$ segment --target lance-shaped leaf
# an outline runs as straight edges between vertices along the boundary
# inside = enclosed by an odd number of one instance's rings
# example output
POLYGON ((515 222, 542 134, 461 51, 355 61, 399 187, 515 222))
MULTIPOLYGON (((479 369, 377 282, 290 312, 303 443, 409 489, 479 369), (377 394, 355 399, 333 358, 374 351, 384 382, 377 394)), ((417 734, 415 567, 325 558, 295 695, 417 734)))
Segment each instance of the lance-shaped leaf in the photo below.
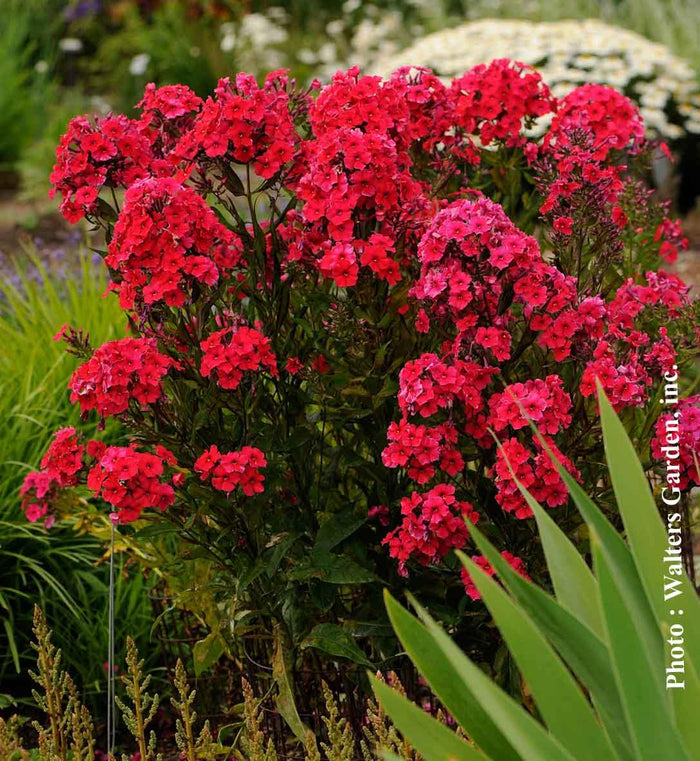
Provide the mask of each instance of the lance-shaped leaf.
MULTIPOLYGON (((509 740, 516 752, 515 758, 520 758, 524 761, 561 761, 565 759, 572 761, 574 757, 540 724, 487 676, 480 668, 464 655, 453 641, 419 604, 412 601, 425 627, 431 636, 432 650, 441 652, 447 659, 451 668, 451 679, 474 697, 481 708, 498 728, 499 735, 509 740)), ((387 610, 398 635, 410 656, 415 648, 410 621, 417 623, 414 618, 389 596, 387 596, 387 610)), ((473 718, 469 715, 459 720, 462 727, 478 746, 489 753, 475 735, 473 718)), ((428 667, 420 670, 430 684, 440 677, 436 663, 427 658, 428 667)), ((446 707, 455 717, 459 705, 449 703, 443 699, 446 707)))
POLYGON ((598 761, 602 758, 616 759, 617 755, 610 744, 595 716, 591 706, 571 674, 532 619, 508 595, 492 577, 462 553, 461 558, 490 612, 531 691, 533 699, 549 730, 574 757, 583 761, 598 761))
POLYGON ((370 674, 370 678, 376 697, 390 715, 394 724, 425 761, 488 761, 488 757, 476 749, 470 746, 453 731, 423 711, 385 683, 370 674))

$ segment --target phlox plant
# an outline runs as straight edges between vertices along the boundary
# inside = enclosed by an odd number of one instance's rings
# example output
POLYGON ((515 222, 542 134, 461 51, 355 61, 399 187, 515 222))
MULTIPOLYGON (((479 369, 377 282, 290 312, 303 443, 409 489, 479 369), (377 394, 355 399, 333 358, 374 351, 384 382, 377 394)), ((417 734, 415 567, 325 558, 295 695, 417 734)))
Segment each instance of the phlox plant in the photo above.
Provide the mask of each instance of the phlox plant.
MULTIPOLYGON (((677 367, 681 375, 697 351, 697 311, 682 280, 664 268, 688 242, 646 185, 650 148, 637 107, 609 87, 585 84, 559 102, 536 71, 516 62, 497 59, 445 85, 427 69, 401 69, 385 80, 351 69, 303 91, 280 70, 259 84, 246 73, 223 79, 205 101, 183 86, 147 87, 135 118, 118 115, 74 118, 59 146, 51 181, 68 221, 85 219, 105 231, 104 258, 130 329, 124 337, 95 348, 75 325, 58 334, 83 361, 69 383, 71 398, 86 416, 121 419, 131 440, 119 447, 84 439, 71 428, 56 432, 38 472, 28 475, 22 490, 27 518, 37 521, 60 515, 61 493, 78 488, 102 503, 122 532, 157 522, 169 526, 218 580, 217 599, 226 621, 215 638, 253 629, 274 633, 278 655, 313 646, 340 658, 379 662, 396 652, 381 606, 379 578, 396 591, 407 587, 477 652, 486 653, 495 641, 474 587, 451 551, 474 552, 468 526, 477 523, 519 573, 540 580, 545 569, 531 514, 514 477, 581 543, 586 537, 549 452, 612 513, 594 392, 597 377, 643 453, 650 450, 663 375, 677 367), (541 429, 548 447, 531 435, 528 417, 541 429), (531 137, 544 119, 549 126, 541 139, 531 137)), ((698 398, 682 407, 689 448, 698 450, 698 398)), ((692 456, 684 460, 683 491, 700 481, 692 456)))

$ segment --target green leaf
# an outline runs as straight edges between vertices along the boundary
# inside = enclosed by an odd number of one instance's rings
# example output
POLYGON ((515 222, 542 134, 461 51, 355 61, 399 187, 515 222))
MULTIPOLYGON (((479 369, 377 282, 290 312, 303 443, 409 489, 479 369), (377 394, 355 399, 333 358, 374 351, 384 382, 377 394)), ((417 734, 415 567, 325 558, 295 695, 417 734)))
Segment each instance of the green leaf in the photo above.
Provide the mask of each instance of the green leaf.
POLYGON ((377 577, 370 571, 349 558, 341 555, 335 555, 328 553, 312 553, 309 557, 297 565, 289 574, 290 579, 301 581, 316 578, 327 583, 336 584, 362 584, 378 581, 377 577))
POLYGON ((612 565, 603 551, 598 541, 594 539, 593 548, 596 574, 598 579, 601 604, 613 661, 613 670, 632 732, 636 756, 640 761, 664 759, 683 761, 690 758, 681 744, 678 731, 672 720, 668 698, 663 688, 665 670, 658 670, 655 662, 650 659, 644 640, 644 635, 639 631, 633 608, 612 565))
POLYGON ((507 465, 519 489, 535 516, 548 567, 558 602, 577 616, 601 637, 603 630, 601 615, 598 608, 596 583, 591 571, 580 553, 555 522, 516 477, 510 463, 506 457, 507 465))
POLYGON ((280 563, 287 553, 298 539, 303 535, 299 532, 294 532, 277 537, 274 543, 268 543, 269 553, 269 558, 265 566, 265 573, 271 578, 276 574, 280 563))
POLYGON ((218 632, 211 632, 207 637, 195 643, 193 650, 193 657, 195 676, 199 676, 217 662, 225 650, 225 645, 218 632))
POLYGON ((322 623, 317 625, 301 644, 302 649, 311 647, 336 657, 343 658, 357 664, 361 664, 370 668, 374 668, 372 663, 358 646, 349 632, 340 626, 328 623, 322 623))
POLYGON ((475 526, 470 526, 470 533, 478 548, 495 570, 505 587, 530 615, 572 670, 589 691, 610 739, 620 758, 631 759, 631 740, 617 686, 612 673, 612 666, 606 643, 541 588, 526 580, 515 571, 475 526))
POLYGON ((12 656, 13 663, 17 673, 20 673, 21 669, 18 651, 14 635, 12 623, 9 618, 4 618, 3 623, 9 648, 12 656))
POLYGON ((429 682, 433 690, 461 726, 468 726, 470 736, 477 745, 490 756, 508 761, 519 761, 519 755, 483 708, 470 688, 461 681, 453 678, 453 665, 441 649, 435 646, 434 638, 420 622, 393 599, 389 593, 385 591, 384 596, 388 614, 395 631, 405 648, 412 661, 429 682))
POLYGON ((597 585, 593 574, 580 553, 542 506, 524 488, 523 493, 535 516, 550 574, 558 602, 576 616, 599 636, 603 636, 603 626, 601 614, 598 606, 597 585))
POLYGON ((591 571, 580 553, 555 522, 516 477, 506 455, 507 465, 519 489, 535 516, 548 567, 558 602, 577 616, 601 637, 603 630, 602 619, 598 608, 596 583, 591 571))
POLYGON ((345 539, 349 537, 366 522, 366 516, 358 516, 352 508, 335 514, 321 525, 317 534, 314 549, 315 552, 320 552, 327 553, 345 539))
POLYGON ((279 711, 296 737, 304 743, 307 730, 300 717, 296 706, 288 668, 287 657, 279 627, 277 626, 275 632, 276 645, 273 660, 273 678, 277 686, 278 692, 276 699, 276 705, 279 711))
MULTIPOLYGON (((669 638, 669 626, 682 622, 670 615, 670 609, 683 610, 684 641, 684 648, 686 655, 685 671, 683 675, 684 689, 672 688, 669 692, 672 699, 675 718, 689 748, 700 747, 700 724, 697 720, 697 707, 700 703, 700 681, 697 676, 700 665, 700 649, 695 644, 695 639, 688 637, 687 632, 700 632, 700 604, 695 591, 682 566, 682 561, 679 557, 680 576, 669 573, 671 564, 663 560, 670 545, 669 536, 660 517, 657 505, 631 440, 604 393, 599 386, 600 408, 605 449, 618 506, 621 513, 634 559, 648 598, 656 613, 664 637, 669 638), (667 579, 678 582, 679 595, 670 604, 659 591, 667 579)), ((672 514, 676 510, 668 505, 667 511, 672 514)), ((680 525, 680 521, 673 521, 674 526, 680 525)))
POLYGON ((460 558, 470 574, 504 639, 531 691, 536 705, 549 729, 559 741, 576 759, 594 761, 604 758, 614 760, 617 756, 600 727, 586 698, 566 667, 558 657, 532 619, 521 609, 493 579, 463 553, 459 553, 460 558))
POLYGON ((487 757, 479 751, 471 747, 451 730, 424 712, 386 684, 370 674, 369 677, 376 696, 398 729, 425 761, 487 761, 487 757))
POLYGON ((649 601, 645 594, 632 554, 622 538, 572 476, 560 463, 545 440, 537 432, 537 436, 552 460, 565 483, 574 502, 589 528, 592 541, 597 539, 601 550, 619 582, 626 601, 632 607, 638 630, 642 636, 650 659, 657 673, 663 673, 663 646, 658 625, 649 601))
POLYGON ((396 632, 411 658, 450 712, 475 743, 486 753, 496 759, 507 761, 511 759, 527 761, 572 761, 571 755, 561 747, 556 740, 478 667, 465 656, 451 639, 417 603, 413 603, 423 621, 424 627, 388 594, 385 596, 388 613, 396 632))
MULTIPOLYGON (((678 580, 680 593, 675 599, 677 605, 669 605, 660 593, 665 577, 671 578, 668 572, 669 563, 664 562, 665 551, 669 548, 668 534, 661 519, 658 508, 633 445, 604 392, 599 385, 599 400, 605 450, 617 502, 624 524, 637 568, 649 600, 663 626, 668 627, 676 621, 669 615, 669 609, 681 607, 684 611, 684 623, 700 633, 700 602, 693 586, 684 571, 672 580, 678 580)), ((696 673, 700 675, 700 648, 690 648, 688 652, 696 673)), ((674 512, 673 508, 666 508, 670 512, 674 512)))

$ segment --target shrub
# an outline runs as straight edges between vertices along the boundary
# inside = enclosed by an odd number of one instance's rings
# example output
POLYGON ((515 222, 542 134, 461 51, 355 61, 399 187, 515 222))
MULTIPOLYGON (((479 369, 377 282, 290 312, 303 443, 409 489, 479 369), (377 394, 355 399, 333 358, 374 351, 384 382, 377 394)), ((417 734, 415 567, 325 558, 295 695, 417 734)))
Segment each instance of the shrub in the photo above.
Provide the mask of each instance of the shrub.
POLYGON ((379 609, 378 578, 397 590, 409 586, 486 654, 494 646, 480 607, 468 600, 452 550, 469 546, 469 524, 479 522, 520 571, 538 579, 544 568, 528 518, 532 514, 505 462, 572 535, 581 526, 548 451, 555 451, 571 474, 613 510, 598 434, 593 382, 599 376, 615 407, 633 426, 637 445, 649 449, 663 372, 686 368, 696 352, 696 309, 682 280, 658 267, 685 244, 682 233, 638 178, 650 155, 640 114, 626 97, 601 85, 586 85, 558 102, 535 70, 503 59, 473 69, 447 87, 427 70, 399 70, 387 80, 342 71, 314 98, 277 71, 260 86, 246 73, 224 80, 204 103, 185 87, 147 88, 139 116, 76 117, 58 148, 52 180, 67 219, 86 217, 105 231, 112 287, 129 319, 130 335, 96 348, 78 328, 65 328, 62 337, 83 362, 68 385, 83 414, 123 420, 132 438, 126 446, 106 446, 64 428, 51 443, 39 471, 28 476, 22 488, 26 513, 34 520, 59 517, 65 489, 100 497, 119 526, 164 519, 208 569, 217 625, 208 642, 220 654, 232 632, 274 631, 278 679, 293 664, 285 658, 310 646, 350 660, 383 659, 395 653, 379 609), (547 435, 546 446, 532 437, 514 396, 547 435), (531 137, 534 122, 550 114, 551 127, 541 142, 531 137), (493 444, 489 427, 505 439, 501 455, 493 444), (367 637, 365 656, 356 645, 357 636, 367 637))
POLYGON ((603 432, 611 479, 629 543, 628 547, 601 511, 559 464, 558 468, 591 534, 593 570, 521 483, 521 493, 534 510, 555 594, 522 580, 481 533, 474 540, 491 565, 491 575, 463 555, 462 560, 502 632, 525 681, 526 705, 517 704, 460 651, 423 608, 416 604, 421 623, 389 597, 387 603, 392 621, 404 646, 470 740, 469 745, 380 682, 375 684, 375 692, 396 724, 427 761, 451 759, 550 759, 696 758, 698 743, 691 707, 698 701, 698 633, 700 629, 700 606, 695 588, 678 563, 666 563, 674 546, 670 538, 681 529, 678 518, 669 512, 665 526, 631 441, 601 391, 603 432), (495 569, 505 589, 490 577, 495 569))

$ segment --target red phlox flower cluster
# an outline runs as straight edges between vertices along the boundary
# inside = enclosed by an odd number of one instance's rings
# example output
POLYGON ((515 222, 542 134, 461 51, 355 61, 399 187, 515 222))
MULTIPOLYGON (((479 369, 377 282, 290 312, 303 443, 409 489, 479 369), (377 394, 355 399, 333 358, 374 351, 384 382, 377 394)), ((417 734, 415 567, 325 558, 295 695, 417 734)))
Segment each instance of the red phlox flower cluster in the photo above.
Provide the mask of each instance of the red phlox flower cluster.
POLYGON ((662 309, 664 320, 673 321, 689 304, 689 287, 677 276, 660 270, 646 273, 646 285, 629 279, 619 286, 613 298, 604 308, 604 319, 600 319, 598 331, 590 336, 597 340, 581 379, 580 392, 584 397, 595 396, 597 377, 614 407, 618 411, 627 406, 641 406, 647 401, 649 388, 653 382, 652 373, 659 374, 671 369, 676 360, 677 353, 664 326, 657 328, 654 336, 638 328, 637 322, 645 310, 662 309))
POLYGON ((588 130, 565 126, 560 129, 560 137, 556 142, 545 145, 539 162, 535 165, 538 172, 538 187, 546 198, 539 211, 552 223, 553 231, 561 236, 571 236, 575 230, 588 230, 593 223, 600 229, 605 228, 613 240, 619 239, 620 232, 627 224, 626 216, 618 204, 624 185, 622 177, 625 167, 608 163, 596 146, 594 134, 588 130))
POLYGON ((63 490, 79 484, 79 475, 84 467, 83 457, 86 451, 90 455, 91 451, 89 443, 87 448, 80 442, 80 434, 72 427, 67 427, 56 432, 41 462, 41 470, 32 472, 27 475, 20 490, 22 501, 21 506, 29 522, 35 522, 41 518, 45 518, 45 527, 49 529, 55 520, 55 515, 49 513, 63 490))
POLYGON ((388 527, 390 520, 390 512, 388 506, 384 505, 376 505, 371 507, 370 507, 367 514, 369 518, 378 522, 382 527, 388 527))
POLYGON ((402 125, 397 139, 407 139, 414 143, 420 141, 427 151, 433 150, 444 138, 446 132, 452 124, 454 105, 450 96, 450 92, 440 79, 427 68, 406 66, 398 69, 390 76, 390 82, 398 85, 401 96, 405 101, 409 114, 406 124, 402 125))
POLYGON ((531 420, 536 424, 540 432, 553 435, 570 425, 572 418, 570 413, 572 405, 570 396, 563 388, 562 379, 556 375, 549 375, 544 380, 538 379, 509 385, 502 393, 493 394, 489 399, 490 415, 490 423, 497 432, 509 426, 515 430, 528 426, 531 420))
POLYGON ((647 387, 653 383, 638 350, 629 351, 624 361, 617 357, 614 347, 607 341, 600 341, 594 352, 594 358, 586 365, 579 388, 582 396, 587 397, 596 395, 596 378, 600 382, 613 407, 617 411, 630 406, 641 406, 647 401, 647 387))
MULTIPOLYGON (((523 560, 507 551, 502 551, 500 554, 517 573, 528 581, 530 579, 523 560)), ((481 595, 473 581, 472 577, 466 568, 462 568, 461 573, 461 578, 464 585, 466 594, 474 601, 481 599, 481 595)), ((495 570, 483 555, 473 555, 470 559, 492 578, 495 574, 495 570)))
POLYGON ((175 493, 172 485, 165 471, 165 459, 157 454, 138 451, 135 444, 127 446, 110 446, 99 452, 97 462, 87 475, 87 487, 114 507, 116 511, 110 516, 119 523, 128 523, 139 519, 144 509, 151 508, 163 511, 174 503, 175 493))
MULTIPOLYGON (((568 498, 567 489, 548 453, 544 449, 537 438, 534 443, 536 452, 534 457, 532 451, 515 438, 511 438, 503 442, 497 453, 494 469, 495 481, 497 488, 496 500, 506 512, 513 512, 518 519, 530 518, 533 513, 519 490, 516 479, 526 488, 539 503, 552 508, 565 504, 568 498), (515 477, 511 472, 510 468, 514 471, 515 477)), ((564 456, 549 437, 544 438, 554 455, 572 476, 579 479, 580 475, 569 459, 564 456)))
POLYGON ((251 496, 264 492, 264 475, 259 471, 267 465, 266 458, 260 449, 250 446, 245 446, 240 450, 221 454, 216 446, 212 444, 197 460, 194 465, 195 472, 199 473, 202 481, 206 481, 211 477, 212 487, 229 495, 236 487, 240 487, 246 496, 251 496))
POLYGON ((128 188, 137 180, 148 176, 153 158, 149 141, 142 132, 139 123, 122 115, 111 115, 104 117, 79 116, 71 120, 56 149, 56 163, 50 176, 51 187, 50 198, 59 192, 63 198, 59 208, 69 222, 74 223, 96 210, 96 203, 101 187, 128 188))
POLYGON ((421 186, 410 177, 408 155, 398 151, 395 141, 380 132, 364 132, 357 128, 338 128, 306 143, 306 168, 295 189, 300 200, 304 202, 300 217, 306 225, 305 234, 297 244, 298 252, 291 255, 292 260, 306 256, 318 266, 325 277, 332 277, 341 288, 356 284, 360 262, 391 283, 399 280, 398 267, 390 255, 394 250, 392 233, 401 218, 413 225, 417 205, 423 205, 421 186), (355 223, 372 219, 377 228, 367 241, 355 237, 355 223))
POLYGON ((595 146, 594 155, 595 159, 605 159, 612 150, 637 150, 644 141, 644 124, 638 109, 630 99, 611 87, 598 84, 588 83, 576 88, 560 101, 549 132, 545 138, 545 145, 555 141, 559 143, 568 143, 570 130, 585 129, 593 134, 595 146))
POLYGON ((182 134, 190 128, 204 101, 185 85, 166 85, 159 88, 152 82, 146 86, 142 100, 136 105, 142 112, 140 122, 146 129, 145 133, 150 140, 154 155, 164 158, 168 156, 174 148, 182 134))
POLYGON ((539 74, 527 65, 507 59, 497 59, 488 64, 479 64, 467 72, 464 76, 454 79, 451 86, 451 94, 454 105, 456 126, 469 135, 478 135, 482 145, 487 146, 494 142, 500 142, 509 147, 522 145, 526 142, 522 132, 534 119, 554 111, 557 103, 539 74))
POLYGON ((384 80, 379 76, 361 76, 359 67, 355 66, 345 71, 339 71, 333 75, 331 82, 322 89, 309 111, 309 119, 314 134, 318 136, 342 128, 359 128, 363 131, 385 134, 396 140, 407 138, 406 131, 410 122, 410 111, 404 96, 406 88, 405 84, 395 79, 384 80))
POLYGON ((455 358, 449 362, 441 359, 436 354, 423 354, 417 359, 406 363, 399 374, 399 389, 398 398, 400 409, 404 415, 418 414, 422 417, 429 417, 441 409, 450 409, 455 400, 459 400, 470 414, 477 413, 485 407, 482 392, 489 384, 493 375, 499 373, 498 369, 455 358))
POLYGON ((659 336, 648 348, 643 357, 643 363, 652 376, 658 377, 666 372, 671 372, 674 368, 677 357, 677 351, 668 335, 668 329, 661 325, 658 330, 659 336))
POLYGON ((97 349, 89 360, 79 366, 73 374, 69 383, 72 403, 79 402, 83 414, 95 408, 102 417, 119 414, 126 411, 132 399, 142 405, 152 404, 163 396, 162 380, 175 362, 158 351, 156 339, 138 338, 125 338, 106 343, 97 349))
POLYGON ((603 337, 605 326, 606 306, 603 300, 597 296, 585 297, 578 305, 575 284, 569 279, 552 301, 560 296, 566 300, 567 307, 562 309, 558 302, 559 310, 546 310, 534 316, 529 327, 539 332, 538 344, 544 348, 551 350, 556 361, 562 361, 570 356, 574 342, 580 339, 587 343, 594 342, 603 337))
POLYGON ((242 164, 253 162, 253 168, 257 175, 265 179, 274 177, 293 157, 298 138, 290 111, 290 97, 287 91, 287 77, 274 71, 267 78, 261 89, 252 75, 239 72, 232 83, 228 77, 220 80, 213 96, 206 100, 191 129, 183 135, 175 149, 175 155, 182 160, 204 162, 209 159, 223 158, 242 164))
POLYGON ((186 301, 194 281, 211 287, 219 281, 220 270, 228 271, 240 262, 242 249, 240 239, 219 221, 204 199, 191 188, 182 186, 171 178, 148 178, 135 183, 126 193, 125 202, 114 229, 114 235, 109 245, 106 264, 121 274, 122 280, 118 286, 122 308, 132 308, 137 299, 148 305, 161 300, 170 306, 182 306, 186 301))
POLYGON ((77 484, 77 475, 83 467, 83 455, 85 451, 84 445, 80 443, 75 427, 67 427, 57 431, 41 462, 41 468, 48 473, 49 477, 61 487, 73 486, 77 484))
MULTIPOLYGON (((373 233, 366 242, 361 242, 359 246, 361 253, 359 262, 362 266, 366 266, 381 279, 385 280, 391 285, 398 283, 401 279, 399 264, 392 256, 395 252, 395 245, 393 239, 388 236, 377 233, 373 233)), ((322 274, 326 274, 321 268, 322 274)))
POLYGON ((646 306, 654 306, 659 305, 666 308, 672 318, 678 316, 683 309, 693 303, 689 294, 692 287, 676 274, 660 269, 656 271, 649 271, 644 274, 647 284, 636 291, 635 297, 640 299, 646 306))
POLYGON ((455 488, 451 485, 439 484, 424 494, 414 493, 402 499, 401 504, 402 523, 382 540, 388 546, 390 556, 398 561, 399 574, 408 576, 406 565, 410 558, 424 565, 433 564, 439 561, 453 549, 461 549, 466 545, 469 535, 467 521, 475 524, 478 520, 479 516, 470 503, 465 501, 458 501, 455 495, 455 488))
POLYGON ((377 76, 360 76, 360 69, 355 66, 345 72, 339 71, 334 75, 330 84, 324 87, 309 111, 310 121, 314 134, 318 136, 342 128, 358 128, 363 131, 384 134, 393 140, 401 151, 406 150, 416 141, 426 141, 426 148, 438 141, 446 125, 450 106, 447 87, 428 69, 420 67, 404 67, 397 70, 386 81, 377 76))
MULTIPOLYGON (((499 307, 503 293, 512 287, 514 301, 527 306, 529 313, 548 304, 548 312, 555 306, 549 299, 555 292, 552 288, 555 269, 544 262, 535 239, 516 228, 499 205, 486 198, 481 198, 456 201, 438 212, 426 230, 418 245, 418 256, 423 268, 410 293, 435 315, 453 322, 465 339, 474 341, 498 360, 507 360, 510 355, 509 323, 513 318, 509 312, 499 307)), ((566 299, 560 299, 562 309, 566 299)))
POLYGON ((398 423, 393 421, 387 430, 388 446, 382 451, 382 460, 385 466, 391 468, 406 467, 410 478, 420 484, 425 484, 433 478, 437 464, 444 471, 453 476, 460 472, 464 466, 463 459, 455 446, 457 439, 457 430, 449 423, 430 428, 422 425, 415 425, 402 418, 398 423))
POLYGON ((61 490, 60 484, 45 470, 31 472, 26 476, 20 489, 20 494, 22 498, 21 507, 27 519, 32 523, 36 522, 42 518, 46 518, 45 524, 48 529, 53 524, 54 516, 47 514, 61 490))
POLYGON ((688 249, 689 243, 688 239, 684 234, 680 220, 673 221, 667 217, 658 225, 653 238, 654 242, 660 242, 659 256, 670 264, 676 263, 679 251, 683 251, 688 249))
POLYGON ((213 376, 220 387, 229 390, 235 390, 239 385, 245 372, 260 372, 266 368, 274 378, 278 376, 276 358, 270 347, 270 340, 257 329, 245 326, 225 328, 212 334, 201 343, 202 354, 201 373, 203 377, 213 376))
POLYGON ((203 101, 187 86, 178 84, 174 85, 168 85, 157 88, 154 83, 150 83, 146 86, 142 100, 136 105, 142 112, 141 122, 150 126, 155 123, 160 123, 164 120, 171 121, 196 112, 201 108, 203 101))
POLYGON ((698 462, 700 462, 700 395, 694 395, 680 401, 677 407, 677 417, 672 413, 659 415, 655 427, 655 434, 651 442, 651 454, 655 459, 666 461, 666 479, 669 490, 674 486, 682 492, 700 484, 700 475, 698 471, 698 462))

